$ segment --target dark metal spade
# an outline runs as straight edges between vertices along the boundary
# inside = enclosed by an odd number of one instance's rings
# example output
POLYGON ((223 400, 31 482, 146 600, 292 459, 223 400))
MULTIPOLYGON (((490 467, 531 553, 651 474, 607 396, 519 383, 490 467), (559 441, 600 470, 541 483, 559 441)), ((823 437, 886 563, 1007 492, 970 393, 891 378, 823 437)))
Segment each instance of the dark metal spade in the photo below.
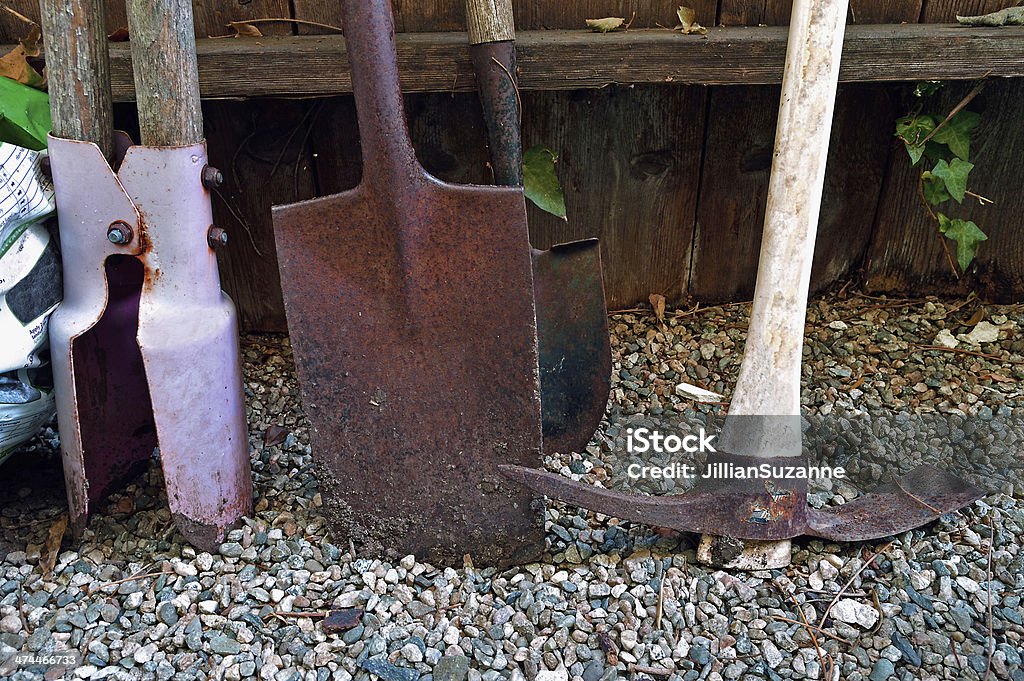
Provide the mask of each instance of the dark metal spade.
POLYGON ((343 9, 364 163, 362 183, 352 191, 273 209, 287 317, 320 480, 331 525, 372 551, 402 555, 412 553, 437 563, 460 564, 467 553, 479 564, 504 564, 532 559, 544 549, 542 513, 529 492, 499 475, 499 463, 540 464, 542 443, 535 313, 524 196, 521 188, 448 185, 429 175, 416 160, 403 116, 390 0, 345 0, 343 9))
MULTIPOLYGON (((606 409, 610 389, 611 357, 606 306, 598 238, 555 245, 548 250, 531 249, 537 321, 544 445, 546 452, 582 451, 594 434, 606 409)), ((512 0, 466 0, 466 8, 472 57, 488 132, 495 180, 498 185, 523 186, 520 101, 517 92, 512 0)))
POLYGON ((750 540, 777 541, 806 534, 839 541, 865 540, 891 535, 922 525, 981 497, 984 493, 952 475, 929 466, 921 466, 883 488, 834 509, 818 510, 807 507, 806 479, 787 477, 785 469, 805 466, 800 439, 800 377, 807 294, 826 163, 848 0, 795 0, 793 9, 766 217, 750 327, 736 389, 722 433, 720 452, 709 463, 749 467, 772 466, 770 479, 732 476, 699 479, 693 490, 681 495, 654 497, 618 493, 575 482, 550 473, 503 465, 503 473, 544 495, 617 517, 678 530, 750 540))

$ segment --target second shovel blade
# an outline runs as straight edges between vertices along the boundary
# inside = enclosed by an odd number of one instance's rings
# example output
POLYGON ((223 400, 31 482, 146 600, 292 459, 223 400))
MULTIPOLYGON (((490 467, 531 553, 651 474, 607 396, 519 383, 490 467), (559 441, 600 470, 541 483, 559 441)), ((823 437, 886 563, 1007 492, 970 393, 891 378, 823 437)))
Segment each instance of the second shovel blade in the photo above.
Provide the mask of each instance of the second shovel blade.
POLYGON ((606 409, 610 389, 611 355, 599 243, 597 239, 587 239, 553 246, 550 250, 532 250, 533 274, 536 305, 544 447, 547 452, 581 452, 594 434, 606 409))

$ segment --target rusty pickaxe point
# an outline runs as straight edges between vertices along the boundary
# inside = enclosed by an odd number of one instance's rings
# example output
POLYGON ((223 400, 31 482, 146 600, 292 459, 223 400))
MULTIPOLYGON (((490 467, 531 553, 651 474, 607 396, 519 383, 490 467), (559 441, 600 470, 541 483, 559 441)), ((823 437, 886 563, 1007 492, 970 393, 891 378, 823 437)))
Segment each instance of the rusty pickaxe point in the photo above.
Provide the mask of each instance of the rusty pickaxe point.
MULTIPOLYGON (((51 88, 56 133, 48 139, 59 218, 66 297, 49 322, 59 429, 70 513, 75 531, 83 529, 91 506, 149 461, 158 445, 171 514, 185 538, 202 550, 213 551, 231 527, 252 510, 252 488, 234 304, 221 292, 215 255, 209 237, 212 220, 206 148, 202 139, 195 54, 187 45, 192 36, 191 13, 163 2, 128 9, 133 38, 152 33, 168 35, 177 21, 183 39, 163 55, 178 66, 175 74, 145 73, 161 89, 173 80, 193 89, 187 101, 169 97, 193 125, 168 131, 166 140, 146 146, 129 146, 125 136, 117 137, 114 151, 97 146, 111 131, 76 129, 76 122, 105 120, 110 85, 99 75, 106 72, 106 55, 90 51, 106 42, 101 15, 72 13, 66 3, 44 2, 51 88), (72 31, 80 43, 73 59, 91 55, 74 69, 66 63, 73 57, 52 48, 50 39, 61 34, 61 19, 75 15, 88 24, 72 31), (82 84, 82 74, 91 74, 89 85, 82 84)), ((132 44, 144 142, 148 125, 158 128, 169 115, 141 105, 144 99, 164 96, 137 84, 143 68, 136 56, 139 45, 132 44)))
POLYGON ((709 462, 742 467, 769 465, 770 477, 700 477, 693 490, 678 496, 652 497, 624 494, 577 483, 546 472, 505 465, 502 473, 544 495, 620 518, 685 531, 750 540, 779 541, 805 534, 841 541, 873 539, 912 529, 982 497, 983 492, 950 474, 929 466, 920 466, 888 486, 831 510, 816 510, 807 506, 806 479, 787 477, 785 469, 804 467, 799 424, 801 362, 807 298, 836 91, 848 0, 795 0, 793 10, 758 274, 748 336, 734 396, 722 433, 720 453, 709 462))

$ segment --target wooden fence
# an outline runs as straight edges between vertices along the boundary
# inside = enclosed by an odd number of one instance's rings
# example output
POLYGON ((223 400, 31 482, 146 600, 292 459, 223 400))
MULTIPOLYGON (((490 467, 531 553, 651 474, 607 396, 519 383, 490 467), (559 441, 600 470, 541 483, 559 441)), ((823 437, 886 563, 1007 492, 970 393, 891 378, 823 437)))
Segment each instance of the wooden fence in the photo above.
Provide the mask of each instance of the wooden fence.
MULTIPOLYGON (((674 303, 749 299, 753 289, 774 134, 785 35, 780 29, 724 30, 707 40, 689 35, 666 47, 666 31, 637 31, 613 37, 586 33, 545 33, 541 30, 582 29, 586 18, 636 15, 632 29, 674 25, 678 0, 518 0, 515 4, 520 32, 525 145, 542 144, 559 153, 559 174, 567 196, 568 222, 530 208, 531 234, 536 247, 593 235, 601 238, 609 307, 629 307, 658 292, 674 303)), ((1024 75, 1024 29, 963 29, 963 40, 943 29, 873 30, 860 24, 950 23, 956 15, 995 11, 1010 0, 852 0, 844 75, 837 106, 812 285, 818 291, 850 276, 860 276, 871 291, 959 295, 974 290, 992 299, 1015 300, 1024 292, 1024 238, 1017 226, 1024 209, 1020 180, 1024 160, 1024 80, 993 77, 969 107, 983 115, 975 136, 971 188, 996 202, 984 207, 966 202, 956 214, 973 219, 989 234, 970 273, 958 277, 951 268, 935 225, 918 197, 916 175, 893 133, 894 121, 913 105, 910 84, 890 81, 932 77, 961 81, 945 89, 944 105, 951 108, 973 85, 967 78, 1024 75)), ((221 257, 222 277, 249 330, 282 331, 285 325, 269 207, 355 186, 361 173, 354 105, 347 89, 341 38, 284 38, 332 31, 288 22, 257 23, 265 38, 207 38, 231 34, 228 21, 290 17, 339 27, 339 0, 201 0, 194 5, 200 42, 205 124, 211 159, 229 178, 214 200, 215 218, 233 237, 221 257)), ((490 180, 485 135, 461 36, 464 25, 463 0, 395 0, 398 31, 454 33, 402 40, 403 64, 419 71, 405 98, 413 139, 424 166, 442 180, 483 183, 490 180)), ((784 0, 687 0, 704 26, 785 25, 791 2, 784 0)), ((114 49, 115 98, 132 99, 126 51, 114 49)), ((11 43, 24 29, 15 17, 0 12, 0 42, 11 43)), ((131 131, 135 124, 131 103, 120 103, 115 112, 119 125, 131 131)), ((123 5, 108 3, 108 29, 125 27, 123 5)), ((5 3, 28 17, 38 17, 35 0, 5 3)))

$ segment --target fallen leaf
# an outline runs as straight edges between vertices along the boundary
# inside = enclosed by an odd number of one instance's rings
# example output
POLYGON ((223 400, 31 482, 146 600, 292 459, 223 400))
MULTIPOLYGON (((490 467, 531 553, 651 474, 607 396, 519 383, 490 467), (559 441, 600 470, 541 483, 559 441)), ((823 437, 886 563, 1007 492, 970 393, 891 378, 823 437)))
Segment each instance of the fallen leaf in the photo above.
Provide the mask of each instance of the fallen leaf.
POLYGON ((696 12, 690 7, 680 6, 677 11, 677 15, 681 24, 678 28, 685 34, 691 34, 695 33, 703 35, 707 35, 707 29, 696 22, 696 12))
POLYGON ((956 16, 957 22, 964 25, 977 26, 991 26, 989 27, 1020 25, 1024 25, 1024 7, 1011 7, 999 11, 984 15, 978 16, 956 16))
POLYGON ((1015 383, 1016 379, 1009 378, 998 374, 985 374, 978 377, 983 380, 986 379, 991 380, 995 382, 1002 383, 1015 383))
POLYGON ((120 27, 108 35, 108 40, 112 42, 125 42, 129 40, 129 30, 125 27, 120 27))
POLYGON ((347 608, 349 609, 331 610, 321 623, 321 628, 324 633, 339 633, 356 627, 360 622, 363 615, 363 611, 355 608, 347 608))
POLYGON ((985 310, 984 306, 980 306, 972 316, 965 324, 967 326, 973 327, 985 319, 985 310))
POLYGON ((263 35, 259 29, 254 25, 245 21, 231 21, 226 26, 234 31, 234 35, 231 37, 262 37, 263 35))
POLYGON ((274 424, 267 428, 264 434, 264 446, 273 446, 278 445, 284 442, 290 432, 288 429, 280 425, 274 424))
POLYGON ((605 33, 614 31, 622 27, 625 23, 625 18, 610 17, 599 19, 586 19, 586 25, 591 28, 594 32, 605 33))
POLYGON ((659 294, 652 294, 649 296, 649 300, 656 317, 659 322, 664 322, 666 303, 665 297, 659 294))
POLYGON ((57 560, 62 542, 68 523, 68 513, 62 513, 50 526, 41 557, 40 558, 40 569, 44 579, 48 579, 51 575, 57 560))
POLYGON ((611 666, 617 665, 619 660, 617 647, 608 634, 602 631, 597 634, 598 645, 605 654, 606 658, 606 663, 611 666))
POLYGON ((28 63, 28 59, 40 56, 41 52, 39 42, 41 35, 38 25, 33 24, 27 36, 19 41, 18 45, 0 58, 0 75, 33 88, 42 89, 45 85, 45 77, 28 63))

